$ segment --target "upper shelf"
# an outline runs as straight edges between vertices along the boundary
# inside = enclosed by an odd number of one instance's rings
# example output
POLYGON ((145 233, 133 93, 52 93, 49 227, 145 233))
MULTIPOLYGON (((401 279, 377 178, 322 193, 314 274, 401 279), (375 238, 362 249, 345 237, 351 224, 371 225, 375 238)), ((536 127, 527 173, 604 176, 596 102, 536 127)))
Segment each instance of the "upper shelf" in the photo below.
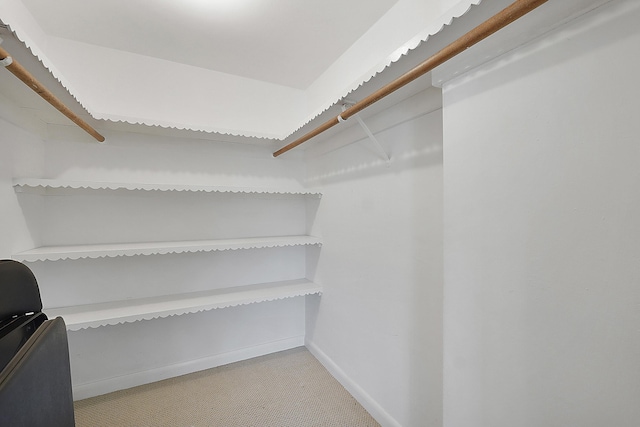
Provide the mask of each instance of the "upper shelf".
POLYGON ((184 253, 232 250, 243 249, 252 249, 307 245, 321 245, 321 238, 304 235, 300 236, 283 236, 229 239, 186 241, 125 243, 64 246, 43 246, 12 255, 13 260, 24 262, 47 261, 54 261, 67 259, 94 258, 123 256, 152 255, 175 253, 184 253))
POLYGON ((16 192, 24 192, 45 193, 49 190, 118 190, 141 191, 161 191, 221 193, 252 194, 295 195, 304 195, 321 197, 323 193, 312 191, 293 189, 287 189, 256 187, 201 186, 197 185, 185 185, 161 184, 109 182, 95 181, 80 181, 48 179, 22 178, 13 180, 13 185, 16 192))

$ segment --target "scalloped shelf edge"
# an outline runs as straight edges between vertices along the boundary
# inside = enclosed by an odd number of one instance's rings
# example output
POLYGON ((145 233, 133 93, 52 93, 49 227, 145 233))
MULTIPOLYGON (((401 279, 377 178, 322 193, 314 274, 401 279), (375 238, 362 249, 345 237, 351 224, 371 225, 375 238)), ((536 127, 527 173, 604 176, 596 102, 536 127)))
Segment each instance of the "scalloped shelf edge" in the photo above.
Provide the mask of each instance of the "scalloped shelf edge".
MULTIPOLYGON (((102 304, 48 309, 43 310, 50 318, 62 317, 65 321, 68 332, 136 322, 203 312, 214 310, 293 298, 310 295, 322 295, 322 286, 305 279, 261 285, 258 289, 254 285, 246 287, 252 289, 226 293, 214 294, 202 297, 210 300, 190 306, 186 306, 153 310, 144 307, 148 305, 158 304, 153 299, 141 300, 123 301, 121 305, 113 307, 114 311, 136 308, 131 302, 139 301, 140 312, 108 315, 103 314, 87 319, 91 308, 96 307, 99 311, 102 304), (85 307, 88 311, 76 312, 80 307, 85 307)), ((180 305, 180 301, 190 297, 190 294, 176 295, 175 305, 180 305)))
POLYGON ((32 192, 45 191, 49 189, 90 190, 116 190, 139 191, 184 192, 225 193, 240 194, 304 195, 322 197, 322 193, 317 191, 245 187, 207 186, 134 183, 111 182, 95 181, 73 181, 46 179, 35 179, 13 179, 13 185, 15 192, 32 192))
POLYGON ((64 247, 44 247, 22 252, 12 255, 12 260, 23 262, 56 261, 85 259, 112 258, 120 256, 145 256, 190 253, 257 249, 278 248, 282 247, 322 245, 321 239, 313 236, 291 236, 293 240, 287 241, 285 236, 280 240, 262 242, 240 241, 234 243, 220 244, 213 243, 209 244, 195 242, 190 246, 179 245, 174 247, 170 245, 152 248, 135 247, 129 248, 100 248, 99 244, 92 248, 87 245, 87 249, 66 252, 64 247))

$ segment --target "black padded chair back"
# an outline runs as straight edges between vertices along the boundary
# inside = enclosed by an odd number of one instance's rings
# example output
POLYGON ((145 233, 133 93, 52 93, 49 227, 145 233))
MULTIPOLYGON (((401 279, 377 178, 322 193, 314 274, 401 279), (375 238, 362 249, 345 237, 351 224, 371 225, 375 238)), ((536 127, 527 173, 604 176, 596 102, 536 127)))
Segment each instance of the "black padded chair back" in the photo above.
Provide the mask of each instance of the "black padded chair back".
POLYGON ((25 265, 19 262, 11 260, 0 260, 0 321, 14 316, 32 312, 35 313, 42 311, 42 302, 37 282, 35 277, 31 270, 25 265))

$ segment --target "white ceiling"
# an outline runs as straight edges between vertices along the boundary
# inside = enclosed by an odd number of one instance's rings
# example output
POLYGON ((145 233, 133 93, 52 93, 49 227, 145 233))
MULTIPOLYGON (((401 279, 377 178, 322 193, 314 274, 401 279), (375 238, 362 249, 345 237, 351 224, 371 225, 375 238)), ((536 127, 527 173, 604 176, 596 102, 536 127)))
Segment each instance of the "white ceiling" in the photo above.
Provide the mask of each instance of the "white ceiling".
MULTIPOLYGON (((66 103, 102 129, 118 126, 162 132, 187 131, 214 138, 277 141, 291 140, 314 124, 338 113, 341 99, 360 100, 508 5, 513 0, 227 0, 227 7, 216 3, 224 0, 0 0, 0 37, 5 39, 3 47, 66 103)), ((499 55, 608 0, 568 0, 548 3, 523 19, 433 71, 433 83, 437 85, 499 55)), ((8 73, 0 73, 0 113, 11 112, 14 123, 32 122, 28 116, 37 116, 37 127, 68 124, 66 120, 8 73), (6 100, 11 101, 19 110, 2 109, 6 100)), ((431 77, 426 77, 403 96, 431 85, 431 77)))
POLYGON ((299 89, 305 89, 399 0, 120 0, 98 1, 76 0, 21 0, 41 28, 48 35, 186 64, 299 89))

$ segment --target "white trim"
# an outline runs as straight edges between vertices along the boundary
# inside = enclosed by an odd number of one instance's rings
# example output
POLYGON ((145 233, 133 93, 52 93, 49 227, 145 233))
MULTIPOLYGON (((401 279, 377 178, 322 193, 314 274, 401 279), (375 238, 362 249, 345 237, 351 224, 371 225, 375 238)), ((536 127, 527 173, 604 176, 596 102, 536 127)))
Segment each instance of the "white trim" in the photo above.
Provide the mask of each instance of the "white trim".
POLYGON ((73 384, 73 392, 74 400, 79 400, 158 381, 204 370, 277 352, 299 347, 304 345, 304 335, 290 338, 210 356, 198 359, 115 377, 108 378, 93 382, 81 384, 73 384))
POLYGON ((402 427, 400 423, 396 420, 377 402, 363 389, 355 382, 330 358, 315 344, 311 341, 305 340, 305 346, 316 358, 341 384, 370 414, 382 427, 402 427))

